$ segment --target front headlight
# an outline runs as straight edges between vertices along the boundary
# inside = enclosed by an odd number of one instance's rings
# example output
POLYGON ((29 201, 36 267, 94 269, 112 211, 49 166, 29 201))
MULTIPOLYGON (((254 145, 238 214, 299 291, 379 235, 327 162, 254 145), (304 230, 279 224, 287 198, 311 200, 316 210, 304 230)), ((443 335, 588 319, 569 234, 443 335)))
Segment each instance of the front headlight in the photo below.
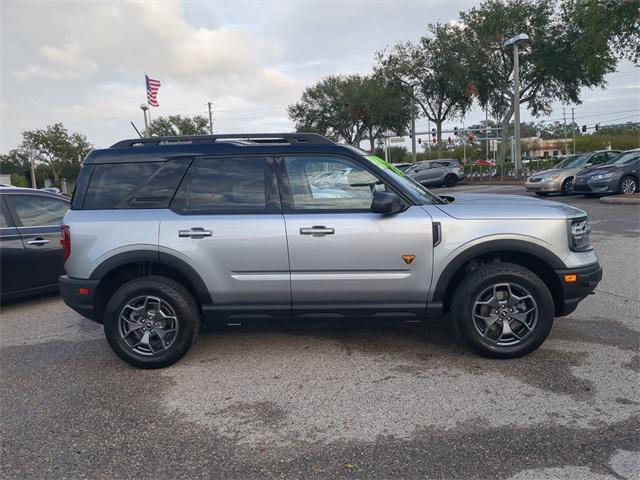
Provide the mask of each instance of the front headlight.
POLYGON ((587 218, 571 219, 570 222, 570 230, 569 234, 570 240, 569 246, 572 251, 586 251, 591 249, 589 235, 592 230, 587 218))
POLYGON ((542 178, 542 181, 552 181, 557 179, 560 178, 560 175, 549 175, 551 176, 546 176, 542 178))
POLYGON ((604 174, 599 174, 592 177, 591 176, 591 180, 599 180, 608 179, 612 177, 613 177, 614 174, 612 173, 606 173, 604 174))

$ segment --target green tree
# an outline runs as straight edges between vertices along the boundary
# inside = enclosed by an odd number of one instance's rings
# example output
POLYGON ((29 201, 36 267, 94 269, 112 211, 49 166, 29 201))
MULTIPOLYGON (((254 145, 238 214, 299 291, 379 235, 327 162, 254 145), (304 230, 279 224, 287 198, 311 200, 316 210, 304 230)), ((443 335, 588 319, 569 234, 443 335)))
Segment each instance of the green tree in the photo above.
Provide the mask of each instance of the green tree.
POLYGON ((609 56, 631 61, 638 65, 640 58, 640 0, 564 0, 562 6, 567 23, 576 41, 576 51, 579 57, 588 61, 593 54, 594 48, 601 53, 609 46, 609 56))
POLYGON ((372 152, 376 142, 386 130, 401 131, 405 129, 410 119, 409 103, 402 90, 386 82, 381 76, 371 76, 351 75, 349 76, 329 76, 304 91, 300 101, 288 107, 289 117, 294 121, 297 131, 315 132, 337 139, 342 139, 349 144, 358 145, 365 138, 369 139, 372 152))
POLYGON ((160 117, 150 122, 148 135, 153 136, 166 136, 189 135, 201 135, 209 133, 209 120, 203 116, 184 117, 180 115, 171 115, 167 117, 160 117))
POLYGON ((46 165, 53 177, 53 182, 56 186, 60 185, 60 178, 62 174, 69 177, 74 177, 78 174, 82 159, 92 147, 84 135, 77 133, 70 134, 61 122, 41 129, 26 131, 22 132, 23 140, 18 150, 21 155, 31 155, 35 163, 46 165))
POLYGON ((472 104, 474 89, 466 73, 463 38, 461 29, 453 24, 435 24, 428 27, 428 35, 424 36, 415 44, 411 42, 399 43, 389 50, 377 53, 378 71, 387 78, 403 87, 419 107, 423 115, 436 125, 437 147, 440 156, 442 152, 442 124, 448 119, 463 115, 472 104))
POLYGON ((526 105, 533 115, 550 114, 552 102, 580 103, 579 95, 583 87, 604 86, 604 76, 616 67, 606 43, 593 44, 589 55, 580 52, 579 32, 570 26, 570 19, 565 10, 560 10, 557 0, 540 0, 534 3, 521 0, 486 0, 477 7, 461 13, 464 38, 466 63, 471 81, 475 86, 479 101, 483 107, 488 108, 492 116, 501 120, 502 134, 498 156, 500 162, 504 161, 512 116, 514 112, 512 79, 513 69, 513 55, 511 49, 503 48, 503 41, 519 33, 528 33, 530 40, 522 44, 520 50, 520 103, 526 105))
MULTIPOLYGON (((389 163, 406 163, 411 161, 410 155, 407 148, 403 146, 391 146, 389 149, 389 163)), ((384 148, 380 147, 374 149, 374 154, 381 158, 385 158, 385 153, 384 148)))

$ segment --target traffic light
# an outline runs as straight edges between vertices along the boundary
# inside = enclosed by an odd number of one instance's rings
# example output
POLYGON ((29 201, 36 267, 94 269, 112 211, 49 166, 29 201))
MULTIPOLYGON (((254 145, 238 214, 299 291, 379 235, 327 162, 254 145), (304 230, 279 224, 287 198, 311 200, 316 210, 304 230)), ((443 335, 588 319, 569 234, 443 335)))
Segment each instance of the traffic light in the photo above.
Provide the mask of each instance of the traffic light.
POLYGON ((417 142, 418 140, 418 144, 421 144, 422 142, 421 138, 418 138, 417 142))
POLYGON ((598 131, 599 129, 599 124, 595 124, 595 131, 598 131))
POLYGON ((459 132, 458 127, 454 127, 454 134, 455 136, 459 136, 459 132))
POLYGON ((582 129, 580 130, 584 133, 587 132, 587 127, 586 125, 582 125, 582 129))
POLYGON ((451 144, 452 142, 452 140, 450 136, 448 138, 448 143, 451 144))

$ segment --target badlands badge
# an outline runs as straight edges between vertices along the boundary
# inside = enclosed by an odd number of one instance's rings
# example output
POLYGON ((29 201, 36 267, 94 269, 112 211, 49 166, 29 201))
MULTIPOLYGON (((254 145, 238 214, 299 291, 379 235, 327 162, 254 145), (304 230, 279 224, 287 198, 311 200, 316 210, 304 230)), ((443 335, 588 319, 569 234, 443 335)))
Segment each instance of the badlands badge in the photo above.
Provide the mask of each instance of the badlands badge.
POLYGON ((407 265, 411 264, 415 258, 415 255, 402 255, 402 258, 407 265))

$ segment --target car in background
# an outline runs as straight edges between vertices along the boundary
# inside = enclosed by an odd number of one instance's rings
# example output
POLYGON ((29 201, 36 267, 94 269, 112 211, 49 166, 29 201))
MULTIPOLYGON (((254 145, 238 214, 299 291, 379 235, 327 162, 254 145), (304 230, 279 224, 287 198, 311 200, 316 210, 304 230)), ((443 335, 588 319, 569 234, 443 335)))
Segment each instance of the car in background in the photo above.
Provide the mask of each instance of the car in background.
POLYGON ((495 167, 495 161, 491 160, 483 159, 479 159, 475 161, 475 165, 481 167, 495 167))
POLYGON ((571 195, 573 192, 575 176, 581 170, 605 164, 621 151, 606 150, 582 154, 572 155, 563 160, 553 168, 538 172, 528 177, 524 185, 527 191, 533 192, 537 195, 541 196, 545 196, 551 193, 559 193, 563 195, 571 195))
POLYGON ((460 162, 456 159, 440 159, 421 162, 415 164, 406 170, 405 173, 414 180, 424 186, 445 186, 450 187, 454 186, 460 181, 464 179, 464 169, 460 162))
POLYGON ((403 171, 405 171, 412 166, 416 164, 412 163, 396 163, 391 165, 403 171))
POLYGON ((60 244, 61 222, 70 205, 69 200, 59 195, 28 188, 0 187, 0 301, 8 300, 57 290, 58 277, 64 273, 63 250, 60 244))
POLYGON ((61 194, 61 190, 59 188, 55 187, 43 187, 45 188, 41 188, 40 190, 51 193, 57 194, 61 194))
POLYGON ((574 193, 590 196, 616 194, 623 194, 627 195, 640 192, 639 172, 640 168, 640 149, 634 149, 622 153, 603 165, 580 172, 576 176, 574 187, 574 193))

